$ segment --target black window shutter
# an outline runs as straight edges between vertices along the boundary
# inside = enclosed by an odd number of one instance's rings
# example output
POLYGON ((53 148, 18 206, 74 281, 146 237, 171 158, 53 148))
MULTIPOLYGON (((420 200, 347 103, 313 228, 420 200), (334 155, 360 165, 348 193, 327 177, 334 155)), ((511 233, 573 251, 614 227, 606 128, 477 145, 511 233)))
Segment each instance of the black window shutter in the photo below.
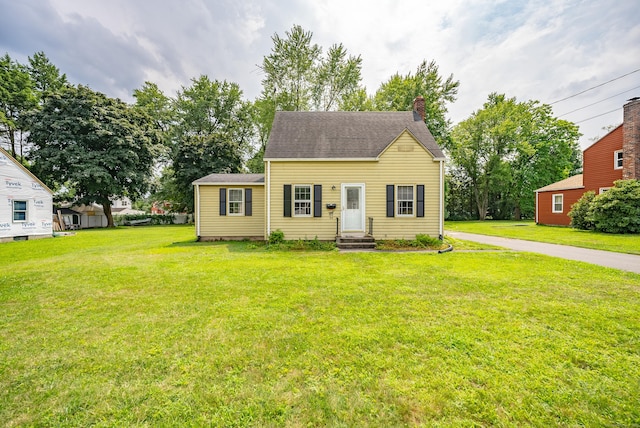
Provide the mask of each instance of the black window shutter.
POLYGON ((219 210, 220 216, 225 216, 226 214, 226 188, 221 188, 219 189, 220 201, 220 212, 219 210))
POLYGON ((322 215, 322 185, 314 185, 314 217, 321 217, 322 215))
POLYGON ((245 216, 252 216, 252 189, 250 188, 246 188, 245 191, 245 216))
POLYGON ((387 185, 386 188, 386 216, 389 217, 394 217, 394 211, 395 213, 394 206, 394 185, 387 185))
POLYGON ((291 199, 291 187, 293 186, 285 184, 284 187, 284 217, 290 217, 292 216, 291 207, 292 204, 291 199))
POLYGON ((424 196, 425 186, 423 185, 417 185, 417 217, 424 217, 425 215, 424 208, 424 196))

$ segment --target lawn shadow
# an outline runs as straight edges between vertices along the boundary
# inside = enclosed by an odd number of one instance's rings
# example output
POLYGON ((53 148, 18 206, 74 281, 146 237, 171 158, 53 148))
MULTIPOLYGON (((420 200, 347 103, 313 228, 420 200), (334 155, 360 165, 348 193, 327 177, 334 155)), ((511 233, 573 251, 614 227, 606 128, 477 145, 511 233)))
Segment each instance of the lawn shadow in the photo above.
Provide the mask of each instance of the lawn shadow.
POLYGON ((266 250, 266 245, 260 241, 198 241, 194 238, 189 240, 181 241, 171 243, 166 247, 226 247, 229 252, 258 252, 266 250))

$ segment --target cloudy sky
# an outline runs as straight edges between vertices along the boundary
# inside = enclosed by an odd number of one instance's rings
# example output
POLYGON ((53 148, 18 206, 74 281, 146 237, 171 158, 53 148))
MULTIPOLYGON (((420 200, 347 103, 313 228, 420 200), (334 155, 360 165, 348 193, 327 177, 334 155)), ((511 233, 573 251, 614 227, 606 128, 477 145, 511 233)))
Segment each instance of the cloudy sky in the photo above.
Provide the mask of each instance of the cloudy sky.
POLYGON ((350 54, 361 55, 363 62, 363 83, 371 94, 393 74, 413 72, 423 60, 435 60, 444 76, 451 74, 461 83, 457 101, 449 106, 450 118, 456 124, 482 106, 490 92, 504 93, 521 101, 532 99, 551 103, 586 90, 584 94, 553 104, 555 114, 580 124, 582 148, 587 147, 593 138, 605 134, 601 127, 622 123, 622 106, 628 98, 640 96, 640 3, 636 0, 434 0, 425 1, 381 0, 369 1, 333 0, 0 0, 0 51, 23 63, 35 52, 42 51, 66 74, 71 82, 85 84, 110 96, 132 101, 132 91, 147 81, 156 82, 170 97, 193 78, 204 74, 213 79, 234 81, 240 85, 247 99, 252 100, 260 94, 262 74, 257 66, 272 48, 271 37, 276 33, 282 36, 296 23, 313 34, 313 41, 326 49, 334 43, 342 43, 350 54))

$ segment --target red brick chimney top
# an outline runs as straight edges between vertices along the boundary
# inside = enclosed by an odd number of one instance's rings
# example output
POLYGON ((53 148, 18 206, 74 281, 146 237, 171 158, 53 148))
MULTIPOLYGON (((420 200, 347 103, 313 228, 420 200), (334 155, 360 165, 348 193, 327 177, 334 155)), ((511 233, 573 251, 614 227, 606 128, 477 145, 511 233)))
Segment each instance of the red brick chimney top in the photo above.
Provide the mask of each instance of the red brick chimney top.
POLYGON ((623 124, 623 179, 640 179, 640 98, 636 97, 630 99, 628 103, 624 105, 623 110, 624 115, 623 124))
POLYGON ((426 115, 425 103, 425 100, 423 96, 418 96, 414 99, 413 104, 413 110, 419 114, 424 122, 426 115))

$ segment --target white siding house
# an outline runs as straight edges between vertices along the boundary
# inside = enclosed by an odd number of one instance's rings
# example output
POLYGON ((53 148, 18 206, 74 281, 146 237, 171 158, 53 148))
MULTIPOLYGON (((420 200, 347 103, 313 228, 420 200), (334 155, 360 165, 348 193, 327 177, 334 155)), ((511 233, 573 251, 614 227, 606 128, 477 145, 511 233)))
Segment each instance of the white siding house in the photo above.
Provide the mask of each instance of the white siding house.
POLYGON ((53 236, 52 208, 52 192, 47 186, 3 149, 0 147, 0 242, 23 239, 33 239, 53 236))

